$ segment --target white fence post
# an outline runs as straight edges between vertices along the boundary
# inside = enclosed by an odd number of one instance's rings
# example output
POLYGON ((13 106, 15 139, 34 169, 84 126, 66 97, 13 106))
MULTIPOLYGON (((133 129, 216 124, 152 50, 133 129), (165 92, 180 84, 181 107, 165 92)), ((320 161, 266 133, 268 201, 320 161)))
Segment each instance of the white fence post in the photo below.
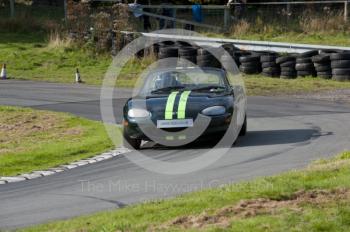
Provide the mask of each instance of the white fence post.
POLYGON ((15 0, 10 0, 10 16, 12 19, 15 15, 15 0))
POLYGON ((224 8, 224 29, 226 30, 230 29, 227 27, 229 27, 229 23, 230 15, 229 8, 224 8))
POLYGON ((67 21, 67 0, 64 0, 64 20, 67 21))
POLYGON ((344 21, 347 22, 348 18, 348 0, 346 0, 344 3, 344 21))

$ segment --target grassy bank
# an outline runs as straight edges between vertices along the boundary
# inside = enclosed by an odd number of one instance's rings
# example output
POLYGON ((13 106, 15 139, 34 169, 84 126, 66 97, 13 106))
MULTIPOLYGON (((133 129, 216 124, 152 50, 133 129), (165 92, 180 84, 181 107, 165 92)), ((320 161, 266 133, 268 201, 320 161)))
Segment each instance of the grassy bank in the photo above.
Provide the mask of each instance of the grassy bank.
POLYGON ((25 229, 24 231, 152 231, 219 231, 227 230, 232 231, 347 231, 350 225, 350 178, 350 153, 346 152, 332 159, 319 161, 300 171, 291 171, 277 176, 261 178, 255 180, 187 194, 170 200, 162 200, 128 207, 118 210, 99 213, 93 215, 80 217, 64 221, 60 221, 25 229))
POLYGON ((0 106, 0 176, 7 176, 20 174, 36 170, 41 170, 72 162, 77 160, 95 155, 114 147, 108 136, 102 123, 81 118, 68 114, 34 110, 26 108, 8 107, 0 106))

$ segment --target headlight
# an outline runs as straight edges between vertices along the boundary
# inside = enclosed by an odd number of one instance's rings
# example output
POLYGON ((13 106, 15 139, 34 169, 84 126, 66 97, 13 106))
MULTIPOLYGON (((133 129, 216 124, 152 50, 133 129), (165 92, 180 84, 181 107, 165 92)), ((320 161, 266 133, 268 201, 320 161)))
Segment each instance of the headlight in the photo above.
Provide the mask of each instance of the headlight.
POLYGON ((128 117, 133 118, 145 118, 150 116, 150 112, 146 110, 142 109, 130 109, 128 112, 128 117))
POLYGON ((211 106, 213 107, 209 107, 203 110, 202 109, 202 114, 209 116, 214 116, 221 115, 225 114, 226 110, 225 107, 221 106, 211 106))

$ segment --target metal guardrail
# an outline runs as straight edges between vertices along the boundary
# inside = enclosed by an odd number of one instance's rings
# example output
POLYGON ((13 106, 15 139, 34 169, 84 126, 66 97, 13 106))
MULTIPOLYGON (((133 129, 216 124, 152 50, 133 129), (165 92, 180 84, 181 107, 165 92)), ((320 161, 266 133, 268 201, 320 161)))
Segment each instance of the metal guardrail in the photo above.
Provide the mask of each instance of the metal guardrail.
MULTIPOLYGON (((281 53, 300 53, 312 50, 325 50, 329 49, 334 50, 345 50, 350 51, 350 47, 336 46, 315 45, 307 44, 286 43, 280 42, 258 41, 240 40, 220 38, 201 37, 193 36, 165 34, 151 33, 144 33, 134 32, 141 35, 146 37, 155 38, 169 39, 174 40, 174 39, 179 40, 190 41, 195 42, 202 46, 205 45, 211 45, 218 46, 224 43, 233 43, 237 47, 243 50, 266 51, 273 51, 281 53)), ((125 32, 128 33, 133 33, 131 32, 125 32)))

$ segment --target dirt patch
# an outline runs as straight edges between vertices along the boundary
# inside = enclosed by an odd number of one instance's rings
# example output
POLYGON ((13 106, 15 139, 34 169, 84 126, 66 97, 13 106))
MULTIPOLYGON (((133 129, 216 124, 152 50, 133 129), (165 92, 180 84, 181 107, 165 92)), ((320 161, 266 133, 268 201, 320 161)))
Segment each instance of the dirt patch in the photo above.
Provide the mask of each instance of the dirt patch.
POLYGON ((10 152, 17 152, 26 150, 27 148, 20 145, 22 144, 45 140, 57 138, 64 136, 77 135, 82 133, 82 128, 67 128, 65 121, 65 117, 55 113, 41 111, 21 110, 2 110, 0 113, 0 155, 10 152))
POLYGON ((151 228, 150 231, 154 231, 174 227, 179 227, 185 229, 195 228, 198 229, 203 228, 208 226, 227 227, 231 224, 232 220, 236 219, 252 217, 263 214, 275 214, 283 208, 287 208, 291 210, 299 212, 302 211, 302 204, 314 204, 318 205, 334 201, 345 200, 350 199, 350 189, 335 189, 333 190, 318 190, 306 191, 302 190, 294 193, 292 196, 287 199, 281 200, 274 200, 262 198, 249 200, 242 200, 234 205, 225 207, 218 210, 213 214, 209 214, 207 211, 199 215, 194 215, 179 217, 156 228, 151 228))

